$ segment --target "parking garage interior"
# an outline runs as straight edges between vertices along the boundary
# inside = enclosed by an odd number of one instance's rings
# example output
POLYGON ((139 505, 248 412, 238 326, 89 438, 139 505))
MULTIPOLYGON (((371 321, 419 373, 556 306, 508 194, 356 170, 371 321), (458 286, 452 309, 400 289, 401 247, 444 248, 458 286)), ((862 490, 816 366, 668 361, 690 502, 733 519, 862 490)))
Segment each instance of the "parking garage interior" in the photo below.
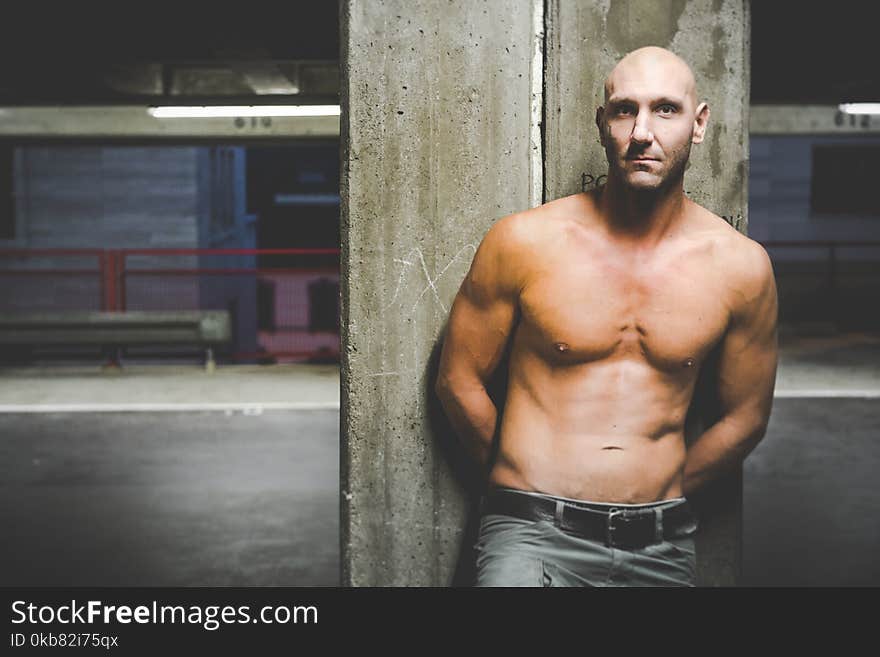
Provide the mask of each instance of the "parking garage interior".
MULTIPOLYGON (((8 586, 336 586, 340 585, 340 138, 337 117, 180 119, 172 126, 145 117, 145 108, 161 105, 339 105, 340 27, 336 3, 314 4, 288 21, 261 12, 123 16, 119 9, 88 17, 66 7, 49 26, 37 10, 16 16, 14 33, 0 43, 0 277, 0 333, 23 332, 22 317, 52 319, 44 342, 5 341, 0 349, 0 520, 8 532, 0 550, 0 581, 8 586), (196 313, 190 341, 135 339, 107 346, 82 319, 100 311, 131 315, 131 330, 150 335, 167 315, 196 313), (199 334, 201 314, 219 311, 227 324, 221 341, 199 334)), ((754 3, 751 9, 751 107, 748 234, 771 255, 780 299, 780 363, 769 433, 743 465, 742 583, 748 586, 864 586, 880 584, 877 469, 880 422, 880 206, 871 184, 880 174, 880 116, 854 119, 834 111, 818 126, 811 113, 845 102, 878 101, 880 85, 860 2, 840 2, 833 8, 787 3, 754 3), (800 30, 787 27, 795 6, 800 30), (806 501, 809 515, 789 512, 806 501)))

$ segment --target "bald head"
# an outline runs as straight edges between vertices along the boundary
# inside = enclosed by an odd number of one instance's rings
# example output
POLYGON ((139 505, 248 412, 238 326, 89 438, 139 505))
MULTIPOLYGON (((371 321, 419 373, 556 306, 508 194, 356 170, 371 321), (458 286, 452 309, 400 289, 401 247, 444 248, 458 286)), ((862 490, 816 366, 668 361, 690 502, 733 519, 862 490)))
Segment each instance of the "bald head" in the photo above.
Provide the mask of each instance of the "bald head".
POLYGON ((608 76, 605 85, 605 106, 596 108, 596 121, 600 142, 605 149, 609 164, 608 184, 626 189, 657 190, 669 185, 680 186, 690 153, 691 145, 703 142, 710 113, 707 103, 697 101, 695 78, 687 63, 669 50, 651 46, 633 51, 620 60, 608 76))
POLYGON ((666 49, 654 46, 648 46, 630 52, 618 62, 605 81, 604 92, 606 104, 614 95, 616 90, 651 84, 662 84, 668 93, 679 95, 689 100, 692 108, 697 105, 696 85, 694 76, 689 66, 681 57, 666 49))

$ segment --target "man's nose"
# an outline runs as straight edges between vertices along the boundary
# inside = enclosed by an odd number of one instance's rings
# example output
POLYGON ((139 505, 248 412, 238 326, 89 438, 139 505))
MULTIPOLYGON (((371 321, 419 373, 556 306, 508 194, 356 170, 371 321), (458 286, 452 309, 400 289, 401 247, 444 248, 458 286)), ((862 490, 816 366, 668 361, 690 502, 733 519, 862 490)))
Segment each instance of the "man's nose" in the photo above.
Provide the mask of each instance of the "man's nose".
POLYGON ((636 117, 631 137, 632 141, 639 143, 650 143, 653 139, 653 135, 649 123, 648 117, 644 112, 640 112, 636 117))

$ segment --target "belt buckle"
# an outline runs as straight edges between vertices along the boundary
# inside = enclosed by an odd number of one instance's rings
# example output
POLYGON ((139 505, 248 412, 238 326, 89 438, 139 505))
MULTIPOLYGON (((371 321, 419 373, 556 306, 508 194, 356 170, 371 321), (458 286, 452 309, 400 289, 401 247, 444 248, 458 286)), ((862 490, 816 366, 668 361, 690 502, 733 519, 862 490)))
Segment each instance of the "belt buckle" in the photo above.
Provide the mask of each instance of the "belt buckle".
POLYGON ((620 518, 624 523, 635 514, 627 509, 622 509, 612 508, 608 513, 606 527, 606 541, 609 547, 615 547, 614 533, 619 527, 614 524, 615 519, 620 518))

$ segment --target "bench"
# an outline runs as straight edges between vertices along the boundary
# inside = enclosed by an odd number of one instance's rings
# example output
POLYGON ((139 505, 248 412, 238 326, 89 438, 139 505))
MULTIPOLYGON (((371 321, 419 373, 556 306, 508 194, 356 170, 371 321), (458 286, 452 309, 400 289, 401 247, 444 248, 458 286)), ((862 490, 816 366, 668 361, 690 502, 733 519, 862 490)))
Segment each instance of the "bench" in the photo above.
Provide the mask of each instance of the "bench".
POLYGON ((114 362, 119 349, 126 346, 179 345, 195 345, 206 350, 206 370, 213 371, 215 367, 213 348, 230 342, 231 336, 230 318, 228 311, 139 311, 95 312, 72 312, 0 313, 0 346, 15 347, 58 346, 96 346, 114 350, 114 362))

